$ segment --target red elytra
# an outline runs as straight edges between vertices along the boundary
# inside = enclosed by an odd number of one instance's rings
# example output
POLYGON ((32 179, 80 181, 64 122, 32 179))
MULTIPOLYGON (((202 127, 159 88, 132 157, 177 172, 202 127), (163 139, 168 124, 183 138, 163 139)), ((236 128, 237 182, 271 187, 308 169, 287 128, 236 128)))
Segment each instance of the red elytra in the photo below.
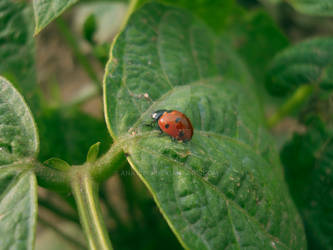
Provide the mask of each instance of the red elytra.
POLYGON ((191 139, 193 135, 193 128, 191 123, 189 119, 186 115, 179 111, 175 110, 157 110, 159 111, 155 111, 152 115, 152 119, 153 119, 157 122, 160 129, 165 133, 169 135, 173 138, 180 141, 186 142, 190 140, 192 140, 191 139))

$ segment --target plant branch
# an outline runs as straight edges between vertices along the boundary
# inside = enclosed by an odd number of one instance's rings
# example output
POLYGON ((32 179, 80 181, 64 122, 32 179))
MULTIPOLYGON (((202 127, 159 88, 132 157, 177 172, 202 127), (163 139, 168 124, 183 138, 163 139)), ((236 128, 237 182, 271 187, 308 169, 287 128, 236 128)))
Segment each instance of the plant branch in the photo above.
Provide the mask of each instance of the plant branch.
POLYGON ((101 82, 98 77, 93 68, 93 67, 87 57, 80 50, 78 42, 76 38, 72 33, 65 21, 60 16, 55 22, 59 30, 63 36, 79 62, 88 75, 94 83, 100 92, 102 91, 102 87, 101 82))
POLYGON ((312 92, 313 94, 314 86, 309 84, 308 85, 304 85, 299 87, 291 97, 279 108, 277 112, 270 117, 267 122, 268 128, 272 128, 278 124, 281 120, 290 114, 297 108, 306 101, 309 100, 307 99, 311 96, 312 92))
POLYGON ((72 168, 72 182, 71 182, 73 194, 76 201, 79 213, 81 224, 82 225, 89 244, 90 249, 99 250, 105 250, 112 249, 112 247, 102 216, 98 198, 98 184, 93 180, 89 174, 88 170, 82 166, 72 168))
MULTIPOLYGON (((120 168, 127 162, 125 155, 120 144, 113 144, 107 153, 106 153, 99 159, 93 163, 86 163, 80 167, 87 169, 93 180, 99 183, 107 179, 111 176, 120 168)), ((37 177, 38 183, 40 186, 62 193, 66 193, 70 192, 71 188, 70 184, 71 182, 71 171, 61 171, 45 166, 37 161, 32 164, 35 166, 34 171, 37 177)))
POLYGON ((44 219, 40 216, 38 218, 39 222, 50 228, 55 232, 57 233, 66 240, 70 243, 76 247, 79 247, 81 249, 87 249, 83 244, 71 236, 60 230, 52 224, 48 222, 48 221, 44 219))
POLYGON ((118 170, 125 165, 127 161, 124 153, 120 145, 114 143, 111 147, 108 152, 103 155, 102 157, 95 162, 91 164, 87 164, 91 175, 95 181, 99 183, 107 179, 111 176, 118 170))
POLYGON ((69 172, 61 171, 45 166, 37 161, 33 163, 35 167, 34 171, 37 177, 38 183, 40 186, 62 193, 70 192, 70 179, 68 173, 69 172))

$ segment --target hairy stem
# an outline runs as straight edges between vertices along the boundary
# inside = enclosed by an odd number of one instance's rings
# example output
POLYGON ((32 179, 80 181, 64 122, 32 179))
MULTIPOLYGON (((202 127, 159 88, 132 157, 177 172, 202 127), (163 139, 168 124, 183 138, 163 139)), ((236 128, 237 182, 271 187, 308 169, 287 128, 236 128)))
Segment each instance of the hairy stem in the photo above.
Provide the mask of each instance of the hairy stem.
POLYGON ((59 30, 72 50, 78 61, 91 79, 98 89, 100 91, 102 91, 102 87, 101 82, 98 77, 93 68, 93 67, 87 57, 80 50, 78 42, 76 38, 72 33, 65 21, 60 17, 55 22, 59 30))
POLYGON ((308 99, 311 95, 313 93, 314 87, 313 85, 304 85, 299 87, 291 97, 279 108, 277 112, 270 117, 267 122, 268 128, 272 128, 278 124, 281 120, 290 114, 297 108, 306 101, 308 100, 308 99))
POLYGON ((82 225, 87 239, 89 244, 90 249, 95 250, 105 250, 112 249, 111 241, 108 236, 107 230, 102 217, 101 210, 99 203, 98 196, 98 185, 91 177, 89 173, 85 167, 75 167, 72 171, 72 191, 76 201, 79 213, 81 224, 82 225))
POLYGON ((70 178, 68 174, 68 172, 58 170, 45 166, 37 161, 33 163, 35 167, 34 171, 37 177, 38 184, 43 187, 62 193, 65 193, 70 192, 70 178))
POLYGON ((103 156, 90 166, 88 164, 88 168, 93 179, 97 181, 99 183, 107 179, 111 176, 118 170, 126 164, 126 158, 124 153, 121 147, 121 145, 117 144, 113 144, 107 153, 106 152, 103 156))
MULTIPOLYGON (((123 166, 127 161, 124 153, 120 144, 115 144, 111 146, 111 147, 107 153, 106 153, 94 163, 87 163, 81 166, 84 169, 89 172, 90 176, 98 183, 104 181, 114 174, 117 170, 123 166)), ((34 167, 34 171, 37 177, 38 183, 40 186, 56 191, 60 193, 67 193, 71 191, 71 178, 73 173, 70 171, 61 171, 46 166, 36 161, 33 163, 34 167)))

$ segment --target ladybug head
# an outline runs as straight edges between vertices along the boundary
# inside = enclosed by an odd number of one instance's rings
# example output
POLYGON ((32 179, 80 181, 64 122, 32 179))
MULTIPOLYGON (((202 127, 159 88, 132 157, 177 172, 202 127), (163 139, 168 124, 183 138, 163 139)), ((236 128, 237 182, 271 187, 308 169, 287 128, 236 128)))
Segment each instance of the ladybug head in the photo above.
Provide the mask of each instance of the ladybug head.
POLYGON ((151 116, 153 120, 158 121, 161 116, 166 112, 168 111, 166 110, 158 110, 154 112, 153 112, 151 116))

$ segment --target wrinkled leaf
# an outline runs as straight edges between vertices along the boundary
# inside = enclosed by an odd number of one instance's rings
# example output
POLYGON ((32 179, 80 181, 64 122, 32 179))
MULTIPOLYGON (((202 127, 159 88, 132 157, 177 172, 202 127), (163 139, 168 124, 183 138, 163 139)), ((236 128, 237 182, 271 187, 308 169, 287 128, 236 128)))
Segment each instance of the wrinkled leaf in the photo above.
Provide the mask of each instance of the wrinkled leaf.
POLYGON ((52 157, 57 157, 62 159, 71 165, 78 164, 82 164, 86 159, 86 153, 91 145, 97 141, 101 142, 100 150, 102 154, 111 146, 112 141, 109 135, 104 121, 95 118, 76 109, 71 110, 47 109, 43 111, 40 117, 39 129, 41 137, 46 138, 45 140, 41 140, 41 151, 39 155, 39 160, 44 161, 52 157))
POLYGON ((293 91, 302 84, 314 84, 323 89, 333 89, 333 38, 318 38, 309 40, 288 48, 276 56, 272 62, 267 74, 266 88, 274 95, 285 95, 293 91))
POLYGON ((24 158, 28 158, 35 157, 38 151, 38 136, 35 124, 30 111, 22 97, 12 85, 4 78, 0 77, 0 150, 0 165, 10 164, 24 158))
POLYGON ((333 241, 331 233, 333 230, 333 216, 332 212, 333 206, 333 158, 332 154, 333 150, 333 135, 332 131, 328 131, 319 119, 314 119, 309 126, 306 134, 295 134, 290 142, 285 145, 281 153, 281 158, 285 168, 286 177, 290 188, 291 193, 300 211, 304 221, 309 245, 309 249, 330 249, 333 245, 333 241))
POLYGON ((26 249, 30 250, 34 249, 35 230, 36 226, 37 204, 37 185, 35 175, 30 171, 25 171, 21 173, 10 168, 2 169, 0 165, 0 243, 1 249, 26 249))
POLYGON ((33 249, 34 245, 34 238, 36 222, 37 204, 36 182, 34 174, 30 171, 25 169, 29 168, 29 164, 23 162, 27 162, 30 158, 35 157, 38 151, 38 138, 36 128, 31 114, 22 97, 6 79, 0 76, 0 245, 2 249, 33 249))
POLYGON ((38 101, 36 95, 37 87, 34 55, 35 49, 34 49, 32 9, 25 2, 21 1, 2 0, 0 3, 0 61, 1 59, 0 68, 0 75, 4 76, 12 82, 15 86, 27 99, 33 111, 36 111, 38 107, 38 101))
POLYGON ((251 78, 241 61, 203 24, 184 11, 157 4, 148 4, 133 14, 124 30, 113 45, 112 56, 106 70, 104 89, 105 93, 106 119, 111 133, 116 143, 120 143, 127 154, 129 162, 149 189, 169 225, 183 246, 190 249, 224 249, 228 248, 285 249, 304 249, 305 240, 301 221, 289 197, 272 143, 262 127, 263 119, 258 102, 251 88, 251 78), (150 116, 153 111, 161 109, 178 109, 190 117, 194 127, 194 137, 189 143, 181 143, 173 141, 167 136, 159 136, 159 132, 146 126, 151 120, 150 116))
POLYGON ((333 2, 330 0, 287 0, 296 10, 302 13, 310 15, 321 16, 333 16, 333 2))
POLYGON ((33 0, 34 13, 35 17, 35 34, 37 34, 51 22, 56 18, 59 16, 67 9, 79 0, 56 0, 58 1, 50 0, 33 0))

